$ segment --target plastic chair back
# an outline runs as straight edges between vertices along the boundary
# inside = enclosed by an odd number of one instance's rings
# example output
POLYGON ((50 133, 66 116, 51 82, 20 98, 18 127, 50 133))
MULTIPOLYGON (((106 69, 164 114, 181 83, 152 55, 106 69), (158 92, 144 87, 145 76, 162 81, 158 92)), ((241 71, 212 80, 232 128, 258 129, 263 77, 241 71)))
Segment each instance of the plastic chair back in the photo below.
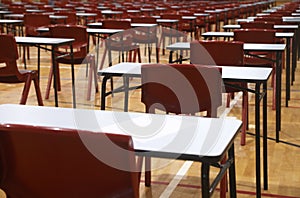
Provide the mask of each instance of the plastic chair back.
POLYGON ((24 20, 25 32, 26 36, 38 36, 39 34, 40 33, 36 31, 37 28, 51 25, 51 20, 49 17, 49 15, 38 13, 26 13, 24 16, 24 20))
POLYGON ((237 29, 239 30, 234 30, 234 40, 237 41, 241 41, 247 43, 274 43, 276 42, 276 38, 275 35, 276 31, 275 30, 265 29, 237 29))
POLYGON ((215 67, 207 67, 198 65, 186 64, 150 64, 148 65, 142 65, 142 94, 141 101, 146 105, 146 112, 153 112, 156 108, 167 112, 179 114, 193 114, 198 112, 207 111, 207 116, 212 117, 217 117, 217 108, 222 105, 221 96, 221 76, 220 69, 215 67))
POLYGON ((1 45, 0 52, 0 63, 5 63, 6 65, 5 67, 1 67, 0 70, 0 77, 18 75, 19 73, 16 61, 17 61, 18 57, 19 59, 17 47, 15 39, 13 35, 1 34, 0 35, 0 41, 1 45))
POLYGON ((275 22, 274 24, 274 22, 266 21, 255 21, 251 22, 246 22, 240 23, 242 29, 273 29, 274 27, 275 22))
POLYGON ((205 40, 201 41, 192 41, 190 44, 190 60, 192 64, 215 65, 239 66, 243 65, 244 52, 243 49, 243 42, 233 41, 224 41, 208 40, 205 40))
POLYGON ((111 134, 99 132, 94 132, 66 129, 57 129, 16 125, 0 125, 0 132, 1 176, 0 186, 10 198, 24 197, 39 198, 64 198, 69 197, 78 198, 87 197, 91 198, 106 197, 134 197, 138 198, 139 189, 138 184, 138 174, 135 169, 136 167, 132 141, 130 136, 111 134), (111 166, 110 161, 120 164, 122 164, 123 170, 111 166), (86 146, 88 142, 89 147, 86 146))

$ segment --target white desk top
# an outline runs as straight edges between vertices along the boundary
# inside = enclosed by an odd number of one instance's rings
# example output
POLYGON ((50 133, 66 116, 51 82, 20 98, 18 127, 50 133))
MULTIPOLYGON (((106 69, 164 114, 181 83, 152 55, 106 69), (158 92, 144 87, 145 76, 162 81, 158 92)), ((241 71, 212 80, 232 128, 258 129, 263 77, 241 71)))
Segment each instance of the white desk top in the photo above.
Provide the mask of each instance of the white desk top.
POLYGON ((110 29, 94 28, 87 28, 87 33, 92 34, 113 34, 121 32, 125 31, 122 29, 110 29))
POLYGON ((17 45, 18 44, 31 44, 48 45, 59 45, 72 42, 74 41, 74 39, 62 38, 56 38, 38 37, 15 37, 17 45))
POLYGON ((0 24, 10 24, 19 23, 23 23, 23 20, 19 20, 7 19, 0 19, 0 24))
POLYGON ((182 153, 198 157, 205 156, 217 157, 221 155, 236 135, 241 126, 242 122, 238 120, 226 118, 207 118, 191 116, 163 115, 154 114, 119 112, 92 110, 85 110, 66 108, 61 108, 21 105, 16 105, 6 104, 0 106, 0 124, 5 125, 14 124, 41 127, 49 127, 58 130, 62 128, 85 130, 97 132, 103 132, 129 135, 133 138, 134 146, 135 150, 152 151, 175 153, 182 153))
POLYGON ((98 15, 95 13, 88 13, 82 12, 84 13, 79 12, 75 14, 77 15, 75 16, 82 17, 93 17, 98 15))
MULTIPOLYGON (((207 37, 232 37, 234 36, 234 32, 205 32, 200 36, 207 37)), ((276 37, 281 38, 290 38, 294 36, 294 33, 292 32, 276 32, 275 35, 276 37)))
MULTIPOLYGON (((241 80, 249 82, 256 81, 267 81, 272 71, 272 69, 270 68, 258 67, 251 66, 247 67, 240 66, 242 67, 236 66, 217 66, 222 68, 222 78, 224 79, 237 80, 241 80), (242 69, 240 68, 243 67, 242 69)), ((120 63, 104 69, 98 71, 98 75, 107 74, 128 74, 137 76, 141 76, 141 65, 143 65, 143 63, 136 63, 126 62, 124 63, 120 63)))
MULTIPOLYGON (((274 25, 274 29, 297 29, 298 27, 298 25, 274 25)), ((231 24, 227 25, 224 25, 223 28, 226 29, 240 29, 241 27, 241 25, 237 24, 231 24)))
POLYGON ((284 23, 285 22, 298 22, 299 24, 300 20, 300 16, 294 16, 290 17, 282 17, 284 23))
MULTIPOLYGON (((281 51, 285 50, 286 46, 286 44, 269 44, 251 43, 244 43, 243 48, 246 51, 281 51)), ((168 46, 166 48, 170 50, 189 50, 190 48, 190 43, 188 42, 177 42, 179 43, 175 43, 168 46)))
MULTIPOLYGON (((156 24, 142 23, 131 23, 131 27, 154 27, 158 25, 156 24)), ((90 23, 86 25, 92 27, 95 26, 93 27, 98 27, 102 26, 102 22, 93 22, 95 23, 90 23)))

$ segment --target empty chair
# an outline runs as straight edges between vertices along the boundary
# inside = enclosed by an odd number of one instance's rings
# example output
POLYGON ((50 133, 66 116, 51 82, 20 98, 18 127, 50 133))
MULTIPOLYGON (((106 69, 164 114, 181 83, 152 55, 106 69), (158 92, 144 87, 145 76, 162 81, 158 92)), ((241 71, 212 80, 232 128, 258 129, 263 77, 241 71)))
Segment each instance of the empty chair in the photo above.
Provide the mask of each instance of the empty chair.
POLYGON ((128 197, 139 198, 139 173, 137 172, 132 140, 130 136, 120 135, 98 132, 93 132, 68 129, 60 129, 37 127, 18 125, 0 125, 0 152, 1 158, 0 162, 1 166, 0 170, 1 174, 0 188, 4 190, 8 197, 15 198, 23 197, 40 198, 64 198, 69 197, 78 198, 87 197, 91 198, 108 197, 119 197, 126 198, 128 197), (111 166, 110 162, 122 164, 122 169, 117 166, 111 166), (87 142, 93 146, 91 153, 91 148, 87 142), (95 154, 104 158, 96 157, 95 154))
MULTIPOLYGON (((221 72, 219 68, 188 64, 151 64, 147 65, 142 65, 141 71, 142 91, 141 101, 145 104, 145 108, 146 112, 154 113, 156 109, 162 110, 168 113, 183 114, 193 114, 200 112, 206 111, 208 117, 217 117, 217 108, 222 105, 221 86, 221 72)), ((146 164, 145 181, 145 186, 150 186, 151 180, 151 162, 149 157, 146 157, 145 164, 146 164)))
MULTIPOLYGON (((237 29, 239 30, 234 30, 234 40, 237 41, 241 41, 247 43, 261 43, 270 44, 275 43, 278 41, 275 35, 276 31, 272 29, 237 29)), ((276 66, 273 60, 275 60, 276 54, 273 52, 249 52, 244 58, 244 64, 247 65, 268 67, 272 67, 273 68, 272 75, 273 95, 273 109, 275 109, 275 93, 276 87, 274 81, 275 81, 276 67, 276 66), (262 55, 262 58, 258 57, 262 55)))
POLYGON ((110 67, 112 64, 112 52, 115 51, 120 53, 122 57, 119 57, 119 60, 123 62, 125 61, 125 53, 127 53, 127 61, 130 62, 135 62, 136 60, 136 56, 138 56, 139 63, 141 60, 140 54, 139 45, 133 42, 133 31, 129 29, 131 29, 130 21, 118 20, 104 20, 102 23, 102 28, 107 29, 120 29, 125 31, 113 35, 109 37, 105 40, 105 46, 108 53, 108 57, 109 65, 110 67))
POLYGON ((69 12, 63 11, 65 12, 56 12, 55 15, 60 16, 65 16, 68 18, 60 20, 56 20, 56 23, 60 24, 64 24, 75 25, 77 24, 77 21, 76 12, 69 12))
POLYGON ((20 102, 20 104, 26 104, 27 99, 28 97, 31 84, 31 81, 35 82, 34 83, 38 104, 42 106, 44 104, 43 103, 40 90, 38 78, 38 72, 34 70, 19 70, 17 66, 17 59, 19 58, 18 53, 17 47, 15 39, 12 35, 0 34, 0 41, 1 45, 0 52, 0 61, 1 65, 5 64, 0 69, 0 83, 24 83, 24 86, 20 102))
MULTIPOLYGON (((225 66, 243 66, 244 64, 243 58, 244 60, 243 42, 236 42, 220 41, 209 40, 205 41, 195 41, 191 42, 191 51, 190 60, 192 64, 216 65, 225 66)), ((248 92, 246 91, 247 87, 247 83, 234 83, 234 85, 241 87, 241 89, 233 88, 229 86, 225 86, 225 92, 233 94, 233 93, 243 91, 242 106, 242 118, 243 124, 241 136, 241 145, 245 145, 246 141, 246 129, 248 121, 247 119, 248 115, 248 92)))
POLYGON ((274 24, 274 22, 266 21, 252 21, 250 22, 241 22, 240 25, 241 25, 241 29, 273 29, 274 27, 275 22, 274 24))
MULTIPOLYGON (((49 32, 40 32, 39 33, 38 28, 45 27, 49 27, 47 26, 51 25, 51 20, 48 15, 40 13, 25 13, 24 17, 25 35, 26 36, 32 37, 41 36, 49 36, 49 32)), ((29 51, 29 47, 27 47, 27 57, 29 60, 30 56, 29 51)), ((24 63, 25 61, 25 51, 24 49, 23 59, 24 57, 24 63)))
MULTIPOLYGON (((153 42, 155 44, 156 54, 156 60, 157 64, 159 61, 159 49, 157 33, 157 27, 155 26, 153 27, 138 27, 134 29, 134 33, 133 40, 135 43, 144 44, 145 44, 148 49, 148 61, 151 62, 151 54, 152 46, 153 42)), ((153 17, 148 17, 142 16, 144 17, 132 17, 131 19, 131 23, 154 24, 156 24, 156 19, 153 17)))
MULTIPOLYGON (((74 64, 79 64, 90 63, 90 71, 89 82, 91 85, 91 81, 94 77, 96 92, 98 91, 98 86, 96 72, 95 59, 94 55, 88 53, 88 37, 85 26, 77 25, 67 25, 59 24, 50 27, 49 29, 51 37, 60 38, 74 38, 75 40, 72 45, 73 49, 73 60, 71 56, 62 56, 56 59, 56 65, 55 65, 57 73, 56 74, 58 78, 57 83, 58 90, 60 90, 59 69, 58 64, 71 64, 71 72, 72 80, 73 96, 74 98, 75 88, 75 81, 74 64)), ((49 97, 50 89, 52 80, 53 72, 53 68, 52 66, 49 75, 45 98, 48 99, 49 97)), ((59 55, 63 54, 67 54, 70 47, 69 45, 65 46, 62 46, 55 50, 59 55)), ((89 99, 90 95, 88 92, 87 99, 89 99)), ((90 92, 90 84, 87 91, 90 92)))
POLYGON ((169 38, 169 43, 175 42, 172 40, 175 39, 177 43, 180 39, 181 37, 185 42, 187 39, 187 35, 183 32, 183 28, 185 25, 182 21, 182 16, 177 14, 162 14, 161 17, 161 19, 165 19, 176 20, 178 21, 174 23, 162 23, 163 27, 161 31, 161 37, 159 42, 159 46, 163 45, 162 46, 162 53, 164 56, 165 52, 165 46, 166 38, 169 38))

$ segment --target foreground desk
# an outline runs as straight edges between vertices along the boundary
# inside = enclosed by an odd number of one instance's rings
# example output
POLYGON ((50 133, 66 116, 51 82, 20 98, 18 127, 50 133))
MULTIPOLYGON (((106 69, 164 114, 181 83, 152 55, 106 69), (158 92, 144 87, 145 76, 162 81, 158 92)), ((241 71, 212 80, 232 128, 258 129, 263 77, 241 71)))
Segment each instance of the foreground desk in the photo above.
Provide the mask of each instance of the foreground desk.
MULTIPOLYGON (((264 189, 268 188, 267 144, 267 81, 271 74, 272 70, 271 68, 255 67, 243 67, 243 68, 235 66, 222 66, 222 78, 225 82, 240 82, 255 83, 255 90, 248 89, 246 90, 250 92, 255 93, 255 121, 256 163, 256 177, 257 197, 260 197, 261 193, 261 182, 260 180, 261 176, 260 145, 260 100, 263 99, 263 151, 264 189), (263 89, 261 92, 261 85, 263 85, 263 89)), ((101 109, 104 110, 105 109, 106 97, 107 96, 113 93, 120 92, 124 92, 124 110, 127 111, 128 109, 128 95, 129 90, 138 88, 136 87, 129 87, 129 79, 133 77, 141 78, 141 67, 142 63, 119 63, 121 64, 114 65, 105 69, 98 71, 98 75, 103 77, 102 81, 101 96, 101 109), (107 81, 112 77, 123 77, 124 81, 124 87, 117 88, 111 91, 106 92, 106 87, 107 81)))
MULTIPOLYGON (((73 58, 73 48, 72 44, 74 40, 72 37, 72 39, 60 38, 55 38, 35 37, 15 37, 16 41, 17 44, 31 46, 36 46, 38 49, 38 74, 40 77, 40 49, 44 49, 50 51, 51 51, 52 64, 53 70, 54 86, 55 102, 55 106, 58 107, 57 83, 56 68, 57 67, 54 67, 56 59, 60 56, 56 56, 55 51, 56 47, 68 45, 70 46, 70 55, 72 60, 73 58), (42 46, 51 46, 51 49, 47 48, 42 46)), ((72 63, 71 67, 72 71, 72 83, 73 103, 73 107, 76 108, 76 98, 75 91, 74 66, 72 63)))
MULTIPOLYGON (((0 124, 3 127, 10 127, 14 124, 42 128, 51 128, 58 132, 61 128, 70 129, 86 130, 96 132, 103 132, 128 135, 132 136, 133 143, 136 155, 173 159, 190 160, 202 163, 201 173, 202 197, 207 198, 211 196, 219 181, 229 168, 230 193, 232 198, 236 198, 236 188, 234 158, 234 140, 238 133, 242 123, 238 120, 225 118, 207 118, 192 116, 165 115, 136 113, 118 112, 64 108, 60 108, 18 105, 8 105, 0 105, 0 124), (214 181, 210 184, 209 177, 209 167, 214 164, 220 162, 227 152, 229 156, 227 162, 223 165, 219 173, 214 181)), ((92 147, 84 139, 83 134, 79 134, 87 147, 91 151, 92 147)))
MULTIPOLYGON (((286 48, 286 44, 264 44, 248 43, 244 43, 243 49, 246 54, 249 52, 276 52, 276 105, 276 142, 279 142, 279 133, 281 129, 281 90, 282 68, 282 53, 286 48)), ((169 61, 170 63, 177 62, 181 62, 182 58, 182 56, 180 56, 179 60, 175 60, 174 62, 172 57, 174 52, 179 50, 181 55, 183 50, 190 50, 190 43, 188 42, 179 42, 168 46, 167 47, 170 51, 169 61)), ((221 32, 217 34, 219 34, 223 33, 227 34, 233 32, 221 32)))

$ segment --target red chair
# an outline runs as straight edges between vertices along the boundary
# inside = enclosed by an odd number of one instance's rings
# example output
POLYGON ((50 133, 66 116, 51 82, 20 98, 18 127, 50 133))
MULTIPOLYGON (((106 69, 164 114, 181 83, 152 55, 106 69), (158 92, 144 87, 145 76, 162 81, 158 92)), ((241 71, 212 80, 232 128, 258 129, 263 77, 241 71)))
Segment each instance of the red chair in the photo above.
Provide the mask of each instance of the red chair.
POLYGON ((252 21, 250 22, 242 22, 240 23, 241 27, 241 29, 273 29, 275 24, 274 22, 266 21, 252 21))
MULTIPOLYGON (((74 38, 75 40, 73 43, 73 62, 70 56, 63 56, 56 59, 56 65, 55 65, 57 73, 56 74, 58 78, 57 83, 58 90, 60 90, 59 65, 58 67, 58 63, 65 64, 79 64, 90 63, 90 72, 87 99, 89 99, 90 95, 89 93, 91 88, 91 82, 94 77, 94 79, 96 92, 98 92, 97 71, 96 73, 95 59, 94 55, 89 55, 87 47, 88 47, 88 37, 85 26, 75 25, 63 25, 62 24, 58 25, 50 26, 49 30, 51 37, 62 38, 74 38)), ((53 67, 51 67, 49 75, 45 98, 48 99, 49 97, 53 73, 53 67)), ((56 50, 59 55, 70 53, 67 51, 70 50, 69 46, 63 46, 56 50)), ((75 85, 75 80, 74 67, 71 67, 72 78, 72 82, 73 88, 75 85)))
MULTIPOLYGON (((134 33, 133 40, 135 43, 144 44, 147 46, 148 46, 148 61, 151 62, 151 52, 153 42, 155 44, 156 54, 156 61, 158 64, 159 60, 159 47, 157 33, 157 26, 149 28, 147 27, 138 27, 134 29, 134 33)), ((139 23, 152 24, 156 24, 156 19, 153 17, 147 17, 144 16, 140 17, 132 17, 131 19, 131 23, 139 23)))
POLYGON ((104 65, 104 63, 105 57, 108 52, 108 56, 109 66, 111 66, 113 61, 112 58, 112 52, 114 51, 118 52, 120 56, 119 59, 119 63, 120 61, 124 62, 125 60, 125 53, 127 54, 127 58, 126 61, 131 62, 135 62, 136 60, 136 56, 138 56, 138 61, 141 62, 141 58, 140 54, 139 45, 133 42, 133 31, 129 29, 131 29, 130 21, 124 20, 104 20, 102 23, 102 28, 107 29, 117 29, 124 30, 124 32, 121 32, 110 36, 108 35, 104 37, 106 37, 105 42, 105 48, 102 60, 99 68, 102 69, 104 65))
POLYGON ((8 197, 15 198, 23 197, 40 198, 64 198, 69 197, 78 198, 87 197, 91 198, 108 197, 120 197, 125 198, 130 197, 139 198, 139 174, 136 166, 132 140, 130 136, 112 134, 99 132, 99 133, 69 129, 58 129, 19 125, 0 125, 0 139, 1 171, 0 187, 4 190, 8 197), (83 139, 93 145, 93 154, 89 149, 83 139), (122 164, 122 171, 117 167, 110 166, 110 162, 117 164, 122 164), (94 154, 99 154, 110 161, 105 161, 98 158, 94 154))
POLYGON ((6 66, 0 68, 0 83, 24 83, 24 86, 21 99, 19 104, 26 104, 32 80, 34 83, 37 98, 38 102, 38 105, 43 106, 43 103, 40 90, 38 79, 38 72, 34 70, 19 70, 17 66, 17 59, 19 58, 18 53, 16 42, 13 36, 12 35, 0 34, 0 41, 1 45, 0 52, 0 63, 4 63, 5 65, 6 66))
MULTIPOLYGON (((51 20, 48 15, 40 13, 25 13, 24 16, 25 35, 26 36, 32 37, 43 36, 49 36, 49 33, 47 32, 38 32, 37 29, 43 27, 49 27, 47 26, 51 25, 51 20)), ((28 46, 27 49, 27 59, 30 59, 29 48, 28 46)), ((25 51, 24 49, 23 59, 24 57, 24 63, 25 61, 25 51)))
POLYGON ((187 36, 183 30, 182 16, 177 14, 162 14, 161 17, 161 19, 169 19, 178 20, 178 22, 176 23, 163 23, 161 24, 163 27, 161 31, 161 37, 159 42, 159 46, 163 45, 162 46, 162 54, 165 55, 165 43, 167 39, 165 38, 169 38, 169 43, 171 44, 175 40, 178 42, 182 37, 183 41, 185 41, 187 40, 187 36))
MULTIPOLYGON (((147 113, 154 113, 156 109, 162 110, 167 113, 184 114, 194 114, 198 112, 206 111, 208 117, 217 117, 217 108, 222 105, 221 86, 221 77, 220 68, 208 67, 198 65, 184 64, 150 64, 148 65, 142 65, 141 71, 142 89, 142 95, 141 100, 145 105, 145 109, 147 113)), ((151 159, 147 156, 145 159, 145 185, 150 187, 151 181, 151 159)), ((143 161, 143 158, 138 159, 143 161)))
MULTIPOLYGON (((272 29, 237 29, 239 30, 234 30, 234 40, 237 41, 241 41, 247 43, 277 43, 277 39, 275 35, 276 31, 272 29)), ((276 66, 272 60, 275 60, 276 54, 273 52, 254 52, 250 53, 244 57, 244 64, 246 65, 259 66, 268 67, 272 67, 273 69, 272 75, 273 95, 273 109, 275 109, 275 93, 276 87, 274 82, 276 78, 275 79, 276 69, 275 65, 276 66), (263 60, 262 58, 258 58, 257 55, 259 55, 263 56, 263 60)))
POLYGON ((63 11, 65 12, 56 12, 55 15, 65 16, 67 17, 66 19, 58 20, 55 22, 58 24, 63 24, 76 25, 77 23, 77 21, 76 12, 67 12, 63 11))
MULTIPOLYGON (((195 41, 191 42, 190 60, 192 64, 215 65, 226 66, 240 66, 244 65, 244 61, 243 42, 213 41, 215 40, 207 40, 203 41, 195 41)), ((225 86, 225 92, 231 94, 242 91, 243 92, 242 107, 242 118, 243 124, 241 136, 241 145, 245 145, 246 141, 246 130, 248 122, 248 92, 246 91, 247 87, 247 83, 230 83, 236 86, 241 87, 241 89, 233 88, 229 86, 225 86)), ((229 99, 227 103, 227 107, 229 104, 229 99)))

